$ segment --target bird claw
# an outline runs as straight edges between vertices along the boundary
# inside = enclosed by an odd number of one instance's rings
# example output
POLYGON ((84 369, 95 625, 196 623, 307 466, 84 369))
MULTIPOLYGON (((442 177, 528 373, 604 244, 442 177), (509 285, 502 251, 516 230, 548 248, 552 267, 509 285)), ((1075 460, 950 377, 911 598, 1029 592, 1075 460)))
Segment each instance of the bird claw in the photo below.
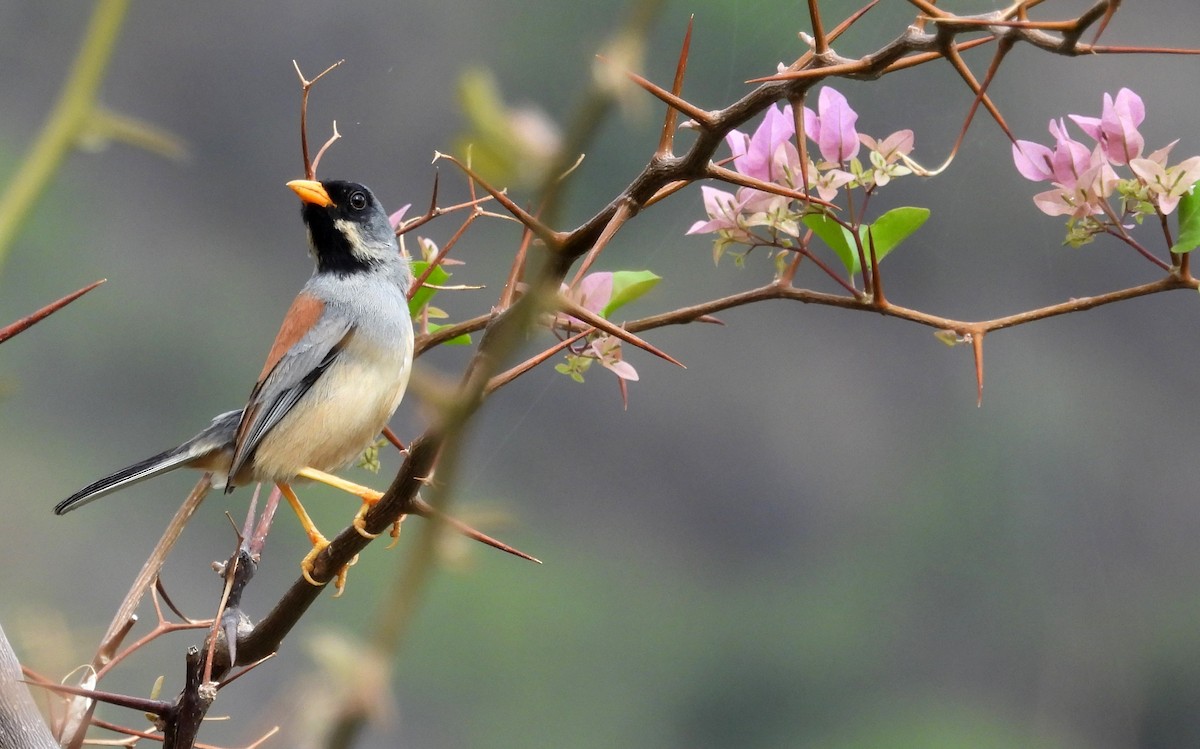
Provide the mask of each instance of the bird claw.
POLYGON ((349 568, 358 563, 359 557, 357 553, 347 564, 340 569, 336 576, 334 581, 335 589, 334 598, 340 597, 344 591, 349 568))
MULTIPOLYGON (((316 587, 322 587, 328 583, 316 580, 312 575, 316 558, 330 543, 327 539, 321 537, 313 540, 313 547, 300 563, 302 577, 310 584, 316 587)), ((357 555, 339 570, 333 580, 335 591, 334 597, 340 597, 344 591, 348 574, 349 567, 357 563, 358 559, 357 555)))
MULTIPOLYGON (((373 540, 379 537, 382 533, 372 533, 366 530, 365 523, 365 516, 375 504, 365 500, 353 520, 353 526, 360 535, 369 540, 373 540)), ((390 535, 393 540, 386 548, 390 550, 398 544, 401 530, 401 525, 406 515, 403 515, 392 523, 390 535)))
POLYGON ((408 515, 402 515, 394 521, 391 528, 390 535, 392 539, 391 543, 385 548, 389 550, 396 547, 398 545, 401 531, 401 524, 408 515))
POLYGON ((321 587, 327 583, 316 581, 312 576, 312 572, 315 566, 315 561, 317 557, 329 544, 328 540, 322 538, 318 540, 314 540, 312 549, 303 559, 300 564, 302 575, 307 582, 316 587, 321 587))
POLYGON ((376 504, 365 500, 353 519, 353 526, 360 535, 369 540, 372 540, 379 537, 380 533, 372 533, 366 530, 365 523, 365 517, 368 511, 376 504))

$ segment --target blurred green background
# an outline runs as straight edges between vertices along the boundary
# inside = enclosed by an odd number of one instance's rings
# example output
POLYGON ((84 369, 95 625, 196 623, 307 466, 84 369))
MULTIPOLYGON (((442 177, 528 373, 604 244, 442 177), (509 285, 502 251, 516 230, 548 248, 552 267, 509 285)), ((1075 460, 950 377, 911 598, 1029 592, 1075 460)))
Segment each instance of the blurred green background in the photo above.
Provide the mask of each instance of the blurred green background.
MULTIPOLYGON (((487 550, 455 546, 423 599, 363 747, 1180 747, 1200 744, 1200 521, 1195 474, 1196 297, 1180 291, 990 335, 984 404, 978 409, 969 350, 941 346, 927 329, 873 316, 777 303, 724 313, 725 326, 664 329, 650 339, 689 365, 684 372, 637 352, 628 355, 641 374, 624 412, 613 379, 596 370, 579 386, 545 366, 489 400, 471 437, 458 513, 547 562, 538 568, 487 550)), ((56 677, 89 657, 117 602, 195 476, 171 475, 57 519, 52 504, 106 472, 179 442, 244 398, 290 298, 310 272, 294 198, 282 183, 300 175, 294 59, 310 74, 343 57, 347 63, 315 89, 310 120, 318 142, 335 118, 344 137, 324 160, 323 175, 367 182, 388 206, 428 202, 434 150, 451 150, 465 126, 455 87, 466 68, 489 69, 509 103, 539 106, 560 123, 569 119, 591 81, 595 54, 628 11, 620 2, 456 2, 134 3, 102 92, 105 105, 163 126, 187 141, 191 159, 180 165, 125 146, 70 156, 0 274, 0 321, 7 322, 101 276, 108 284, 0 349, 0 493, 5 521, 0 618, 27 665, 56 677)), ((889 300, 946 315, 978 320, 1156 279, 1153 268, 1113 242, 1064 249, 1062 224, 1037 212, 998 127, 980 118, 953 167, 936 180, 902 179, 877 205, 930 205, 932 220, 884 264, 889 300)), ((276 658, 222 693, 204 740, 242 746, 276 723, 289 732, 270 745, 299 746, 325 703, 302 692, 348 664, 330 638, 360 638, 406 558, 369 547, 341 599, 322 598, 276 658)), ((1046 142, 1049 118, 1099 111, 1102 94, 1127 85, 1145 98, 1150 148, 1180 137, 1176 158, 1197 153, 1194 58, 1134 57, 1063 59, 1017 47, 991 91, 1019 137, 1046 142)), ((720 108, 800 51, 804 4, 777 0, 671 0, 650 35, 643 72, 666 84, 689 14, 696 24, 685 96, 704 108, 720 108)), ((90 12, 89 4, 13 1, 0 6, 0 177, 10 174, 50 108, 90 12)), ((639 216, 603 256, 601 269, 650 268, 666 279, 628 314, 652 313, 758 285, 772 273, 764 255, 714 268, 708 238, 683 236, 703 211, 696 187, 639 216)), ((918 159, 932 166, 946 155, 972 97, 944 63, 869 83, 838 82, 870 135, 914 128, 918 159)), ((564 210, 564 227, 595 213, 635 175, 656 146, 662 109, 642 93, 601 126, 564 210)), ((168 588, 191 616, 210 616, 219 587, 207 566, 235 543, 223 512, 242 517, 248 492, 208 500, 165 572, 168 588)), ((491 287, 441 300, 456 319, 488 309, 519 237, 513 225, 491 221, 464 240, 455 280, 491 287)), ((1200 20, 1190 0, 1126 6, 1106 36, 1113 44, 1195 46, 1200 20)), ((295 576, 305 539, 283 514, 245 606, 259 616, 295 576)), ((170 697, 180 684, 187 633, 154 645, 105 684, 143 695, 161 673, 170 697)), ((836 46, 849 57, 876 49, 911 22, 910 5, 886 1, 836 46)), ((322 528, 342 528, 354 511, 349 499, 311 487, 304 494, 322 528)), ((455 376, 468 352, 449 350, 421 359, 428 371, 455 376)), ((410 401, 392 424, 403 438, 419 434, 427 415, 410 401)), ((466 194, 453 169, 441 169, 446 200, 466 194)), ((451 217, 428 232, 443 242, 458 225, 451 217)), ((1066 17, 1088 3, 1054 2, 1047 9, 1066 17)), ((854 7, 825 1, 829 20, 854 7)), ((1000 3, 949 3, 980 12, 1000 3)), ((969 58, 981 72, 990 51, 969 58)))

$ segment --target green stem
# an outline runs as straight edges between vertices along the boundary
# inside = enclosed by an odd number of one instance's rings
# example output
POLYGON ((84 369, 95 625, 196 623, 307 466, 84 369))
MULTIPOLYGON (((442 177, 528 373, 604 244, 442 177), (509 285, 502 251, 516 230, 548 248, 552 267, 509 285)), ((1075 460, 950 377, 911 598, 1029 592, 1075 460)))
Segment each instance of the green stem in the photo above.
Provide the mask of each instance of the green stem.
POLYGON ((0 197, 0 268, 4 263, 12 244, 32 209, 58 169, 69 150, 74 146, 94 109, 97 91, 102 80, 131 0, 98 0, 81 47, 57 103, 27 155, 0 197))

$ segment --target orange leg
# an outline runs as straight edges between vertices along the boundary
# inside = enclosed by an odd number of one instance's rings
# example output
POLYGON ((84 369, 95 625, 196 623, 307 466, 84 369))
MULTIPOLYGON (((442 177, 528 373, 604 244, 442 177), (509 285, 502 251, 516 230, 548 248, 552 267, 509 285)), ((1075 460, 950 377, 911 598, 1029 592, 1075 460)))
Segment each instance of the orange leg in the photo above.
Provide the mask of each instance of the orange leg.
MULTIPOLYGON (((316 557, 329 545, 328 539, 319 531, 289 484, 281 481, 277 486, 297 516, 308 537, 312 547, 311 551, 305 556, 301 563, 302 576, 311 584, 315 586, 323 585, 311 577, 316 557)), ((355 562, 351 562, 339 571, 334 582, 336 591, 335 597, 340 596, 344 589, 349 566, 355 562)))
MULTIPOLYGON (((368 532, 365 527, 365 514, 384 496, 381 492, 346 480, 328 473, 311 468, 304 468, 296 475, 300 477, 319 482, 359 497, 363 503, 355 516, 353 524, 358 533, 368 539, 374 539, 379 535, 368 532)), ((398 539, 399 534, 399 520, 393 527, 392 537, 398 539)))
MULTIPOLYGON (((370 509, 382 499, 383 493, 313 468, 307 467, 296 473, 299 477, 319 482, 359 497, 363 502, 354 519, 354 528, 364 537, 372 539, 379 535, 368 532, 365 527, 365 516, 370 509)), ((460 533, 470 538, 523 558, 540 563, 535 558, 494 539, 455 519, 437 512, 425 504, 425 510, 416 513, 429 517, 435 516, 460 533)), ((398 542, 401 524, 406 516, 401 516, 393 525, 390 536, 394 539, 388 548, 395 546, 398 542)), ((301 516, 302 525, 306 523, 307 513, 301 516)), ((319 548, 309 555, 313 558, 319 553, 319 548)), ((307 521, 306 529, 311 525, 311 521, 307 521)), ((297 515, 301 514, 302 510, 297 510, 297 515)))

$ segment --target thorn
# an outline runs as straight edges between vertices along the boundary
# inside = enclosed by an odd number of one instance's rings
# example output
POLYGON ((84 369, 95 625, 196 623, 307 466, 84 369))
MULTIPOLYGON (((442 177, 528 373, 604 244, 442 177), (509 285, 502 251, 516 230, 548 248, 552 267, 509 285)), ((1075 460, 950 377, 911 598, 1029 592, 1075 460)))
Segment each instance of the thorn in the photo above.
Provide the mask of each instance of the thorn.
POLYGON ((975 331, 971 338, 971 341, 974 355, 975 365, 975 371, 977 383, 977 408, 982 406, 984 374, 983 361, 983 339, 984 333, 981 331, 975 331))
POLYGON ((385 427, 382 433, 385 438, 402 454, 407 454, 407 449, 402 442, 390 427, 385 427))
MULTIPOLYGON (((711 129, 715 122, 714 116, 710 113, 695 106, 678 96, 653 83, 641 76, 630 71, 626 71, 626 76, 644 89, 670 106, 691 118, 701 127, 705 129, 711 129)), ((607 63, 611 61, 601 55, 597 55, 597 59, 607 63)))
POLYGON ((526 560, 540 564, 542 561, 511 546, 480 532, 463 522, 441 512, 417 496, 411 504, 413 514, 432 520, 445 523, 464 536, 526 560))
POLYGON ((0 343, 14 336, 74 301, 88 292, 105 283, 107 279, 100 279, 45 306, 31 314, 0 329, 0 343))
POLYGON ((617 325, 560 294, 558 294, 558 305, 567 313, 605 332, 640 348, 682 368, 687 368, 681 362, 627 330, 617 325))
POLYGON ((444 158, 457 166, 470 177, 473 182, 477 183, 529 230, 546 244, 549 249, 556 252, 561 246, 567 235, 553 230, 544 224, 537 218, 520 207, 503 191, 496 189, 477 175, 472 168, 452 155, 436 152, 436 158, 444 158))
MULTIPOLYGON (((687 65, 694 22, 694 14, 689 17, 686 33, 681 48, 671 92, 675 97, 680 97, 687 65)), ((667 111, 657 151, 660 157, 670 156, 673 152, 673 144, 677 123, 677 109, 669 105, 667 111)))
POLYGON ((595 329, 589 326, 575 335, 563 340, 534 356, 498 375, 492 377, 485 386, 485 392, 490 393, 515 379, 526 372, 544 362, 559 352, 565 349, 594 332, 595 329))

